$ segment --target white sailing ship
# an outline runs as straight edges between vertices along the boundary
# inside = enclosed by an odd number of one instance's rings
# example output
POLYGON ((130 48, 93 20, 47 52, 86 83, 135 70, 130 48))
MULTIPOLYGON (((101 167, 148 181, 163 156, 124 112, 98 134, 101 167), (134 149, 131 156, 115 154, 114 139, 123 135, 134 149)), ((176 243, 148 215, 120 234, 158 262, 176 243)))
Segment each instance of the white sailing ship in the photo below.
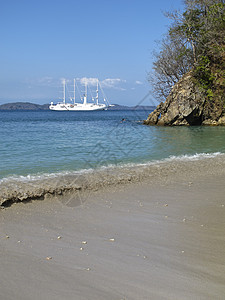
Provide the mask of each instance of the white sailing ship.
POLYGON ((63 81, 63 101, 56 104, 55 105, 52 101, 50 104, 49 108, 50 110, 63 111, 87 111, 106 110, 110 106, 106 98, 103 99, 104 103, 99 103, 99 86, 104 96, 104 93, 99 83, 99 80, 97 80, 96 85, 97 85, 96 90, 96 96, 92 98, 92 102, 88 102, 88 95, 87 90, 88 92, 87 80, 85 83, 85 92, 83 96, 83 98, 81 98, 81 102, 77 102, 76 99, 76 81, 74 78, 74 85, 73 98, 70 97, 70 102, 66 101, 66 80, 63 81))

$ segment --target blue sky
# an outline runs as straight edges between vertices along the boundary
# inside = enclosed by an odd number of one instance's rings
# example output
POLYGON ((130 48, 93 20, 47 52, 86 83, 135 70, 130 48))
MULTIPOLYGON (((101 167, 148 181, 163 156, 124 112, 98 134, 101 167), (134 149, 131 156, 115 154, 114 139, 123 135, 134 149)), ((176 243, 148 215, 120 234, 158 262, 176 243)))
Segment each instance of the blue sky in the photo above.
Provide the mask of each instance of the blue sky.
MULTIPOLYGON (((155 40, 160 40, 167 30, 170 21, 163 16, 163 11, 182 9, 182 0, 160 0, 156 1, 146 0, 97 0, 93 1, 63 0, 1 0, 0 19, 0 34, 1 40, 0 57, 1 70, 0 75, 0 104, 17 101, 26 101, 43 104, 59 99, 59 87, 62 78, 70 79, 77 78, 98 78, 103 83, 105 92, 110 102, 125 105, 135 105, 149 92, 149 85, 147 81, 147 73, 151 71, 152 57, 152 52, 156 47, 155 40)), ((144 104, 151 104, 148 100, 144 104)))

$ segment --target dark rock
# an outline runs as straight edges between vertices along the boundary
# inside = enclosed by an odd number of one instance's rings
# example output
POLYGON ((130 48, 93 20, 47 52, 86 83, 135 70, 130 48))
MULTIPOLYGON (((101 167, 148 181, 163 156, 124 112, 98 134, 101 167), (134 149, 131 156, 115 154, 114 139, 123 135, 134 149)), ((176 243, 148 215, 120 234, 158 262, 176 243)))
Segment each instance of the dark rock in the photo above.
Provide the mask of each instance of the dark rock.
POLYGON ((166 99, 165 103, 160 103, 154 111, 149 115, 147 120, 144 121, 144 124, 149 125, 174 126, 189 125, 225 125, 225 111, 222 104, 222 101, 213 102, 213 103, 209 101, 203 91, 197 86, 194 83, 191 71, 190 73, 185 74, 179 82, 175 84, 170 94, 166 99))

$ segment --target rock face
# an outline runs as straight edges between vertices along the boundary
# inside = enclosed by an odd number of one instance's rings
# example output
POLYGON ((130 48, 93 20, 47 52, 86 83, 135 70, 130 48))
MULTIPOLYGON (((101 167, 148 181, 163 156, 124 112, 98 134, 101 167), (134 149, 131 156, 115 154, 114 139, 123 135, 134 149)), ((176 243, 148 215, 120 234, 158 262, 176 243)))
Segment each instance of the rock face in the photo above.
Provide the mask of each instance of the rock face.
POLYGON ((225 125, 225 111, 222 99, 216 103, 210 103, 206 96, 193 82, 191 71, 183 76, 181 80, 175 84, 170 94, 167 98, 165 102, 161 102, 153 112, 149 115, 147 120, 144 121, 144 124, 149 125, 173 126, 190 125, 225 125))

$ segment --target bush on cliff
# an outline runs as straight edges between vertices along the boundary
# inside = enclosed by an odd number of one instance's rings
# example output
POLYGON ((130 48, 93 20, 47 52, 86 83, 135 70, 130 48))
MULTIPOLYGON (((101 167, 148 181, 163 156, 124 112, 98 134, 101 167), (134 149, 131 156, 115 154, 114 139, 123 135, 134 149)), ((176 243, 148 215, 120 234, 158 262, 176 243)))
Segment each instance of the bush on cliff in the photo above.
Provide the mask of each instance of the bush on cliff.
POLYGON ((153 73, 149 74, 149 81, 152 87, 153 92, 156 97, 162 101, 166 99, 175 83, 179 81, 183 75, 192 70, 193 78, 195 84, 202 88, 206 95, 209 101, 214 101, 219 98, 224 101, 222 94, 225 90, 225 0, 185 0, 185 9, 183 13, 175 11, 166 15, 173 21, 170 27, 166 38, 161 43, 161 47, 160 52, 154 54, 155 60, 153 64, 153 73))

